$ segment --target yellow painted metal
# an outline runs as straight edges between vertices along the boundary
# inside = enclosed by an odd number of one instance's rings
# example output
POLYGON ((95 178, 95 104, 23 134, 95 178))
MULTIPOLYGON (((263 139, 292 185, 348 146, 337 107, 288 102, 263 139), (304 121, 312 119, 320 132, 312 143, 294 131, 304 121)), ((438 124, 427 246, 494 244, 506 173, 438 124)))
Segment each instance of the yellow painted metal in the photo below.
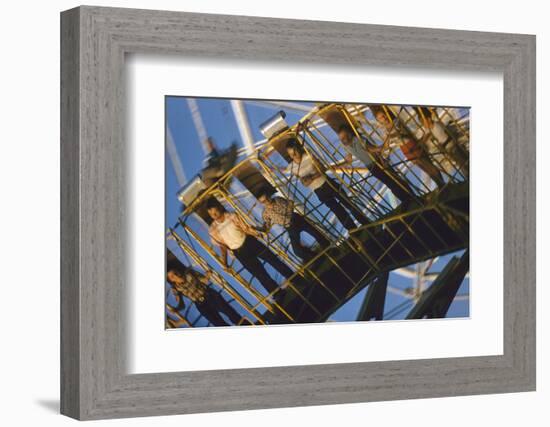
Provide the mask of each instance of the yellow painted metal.
POLYGON ((209 266, 204 259, 199 256, 197 252, 193 250, 191 246, 172 229, 170 230, 171 234, 180 248, 199 266, 206 272, 211 272, 211 280, 219 286, 226 292, 244 309, 261 324, 265 324, 262 315, 255 310, 238 291, 233 288, 223 277, 223 276, 209 266))

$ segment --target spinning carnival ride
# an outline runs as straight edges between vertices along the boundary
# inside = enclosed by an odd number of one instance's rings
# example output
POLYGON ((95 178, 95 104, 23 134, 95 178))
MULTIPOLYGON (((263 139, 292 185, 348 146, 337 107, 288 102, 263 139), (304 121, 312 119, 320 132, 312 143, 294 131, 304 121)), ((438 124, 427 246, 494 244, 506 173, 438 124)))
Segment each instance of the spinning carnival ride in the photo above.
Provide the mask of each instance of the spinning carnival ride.
MULTIPOLYGON (((184 205, 177 222, 167 229, 168 255, 201 272, 211 271, 211 283, 242 315, 245 324, 309 323, 331 321, 336 313, 361 294, 361 299, 355 316, 355 320, 378 320, 396 318, 445 318, 452 302, 467 299, 467 294, 457 295, 467 276, 469 265, 469 180, 468 175, 469 115, 467 110, 443 107, 417 108, 396 105, 370 106, 366 104, 319 104, 307 110, 299 103, 295 108, 304 111, 298 123, 288 126, 282 110, 260 126, 266 140, 253 143, 245 111, 233 107, 245 147, 236 153, 236 161, 216 182, 207 182, 199 175, 185 184, 177 196, 184 205), (211 221, 205 207, 206 200, 213 197, 254 227, 262 225, 262 208, 257 199, 259 192, 267 188, 272 193, 293 200, 298 211, 332 243, 322 250, 306 234, 301 240, 315 250, 314 258, 304 262, 293 253, 285 229, 275 225, 262 239, 263 243, 292 269, 293 275, 287 281, 268 267, 269 274, 282 285, 269 295, 237 260, 233 260, 228 271, 223 271, 219 253, 210 240, 207 229, 211 221), (290 161, 285 144, 295 138, 326 174, 337 182, 350 203, 368 217, 369 223, 348 232, 325 205, 295 177, 284 172, 290 161), (407 181, 413 192, 411 199, 401 203, 358 159, 347 165, 341 165, 345 152, 336 134, 343 124, 349 125, 355 134, 381 147, 385 165, 407 181), (413 162, 406 158, 396 142, 387 143, 386 133, 374 116, 374 110, 382 110, 394 127, 429 147, 425 154, 443 177, 443 185, 437 185, 413 162), (429 125, 435 121, 444 129, 447 137, 445 142, 429 125), (401 303, 386 304, 388 294, 400 296, 401 303), (400 286, 392 285, 393 276, 399 276, 400 286), (440 267, 437 273, 430 271, 436 265, 440 267)), ((187 304, 187 309, 179 313, 184 322, 175 323, 173 309, 167 308, 167 327, 205 326, 209 323, 187 304)), ((192 117, 202 140, 207 136, 195 103, 192 117)), ((294 108, 292 103, 283 103, 284 107, 294 108)))

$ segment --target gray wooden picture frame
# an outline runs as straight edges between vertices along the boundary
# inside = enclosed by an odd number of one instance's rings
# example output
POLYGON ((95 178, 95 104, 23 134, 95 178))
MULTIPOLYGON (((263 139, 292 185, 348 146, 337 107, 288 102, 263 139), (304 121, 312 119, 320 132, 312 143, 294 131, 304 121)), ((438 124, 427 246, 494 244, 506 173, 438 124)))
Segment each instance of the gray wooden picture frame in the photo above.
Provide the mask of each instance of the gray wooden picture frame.
POLYGON ((460 31, 173 12, 93 7, 84 6, 61 13, 61 413, 81 420, 315 405, 535 390, 535 36, 527 35, 460 31), (313 64, 376 65, 461 70, 490 70, 504 73, 504 350, 503 355, 434 359, 128 375, 125 370, 126 331, 124 298, 127 275, 125 205, 126 172, 124 54, 135 52, 203 57, 289 61, 313 64))

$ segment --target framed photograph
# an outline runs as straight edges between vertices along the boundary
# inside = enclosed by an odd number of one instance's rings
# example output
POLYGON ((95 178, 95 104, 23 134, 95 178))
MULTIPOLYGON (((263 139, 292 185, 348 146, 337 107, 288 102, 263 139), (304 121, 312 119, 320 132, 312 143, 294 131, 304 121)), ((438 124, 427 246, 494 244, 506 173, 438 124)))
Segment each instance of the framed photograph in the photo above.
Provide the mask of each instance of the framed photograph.
POLYGON ((166 323, 168 328, 289 324, 378 320, 469 317, 469 108, 453 107, 225 99, 166 96, 167 156, 172 164, 166 169, 167 273, 166 323), (205 130, 230 140, 218 143, 205 130))
POLYGON ((62 167, 61 412, 79 420, 298 406, 535 390, 535 36, 82 6, 61 14, 61 163, 62 167))

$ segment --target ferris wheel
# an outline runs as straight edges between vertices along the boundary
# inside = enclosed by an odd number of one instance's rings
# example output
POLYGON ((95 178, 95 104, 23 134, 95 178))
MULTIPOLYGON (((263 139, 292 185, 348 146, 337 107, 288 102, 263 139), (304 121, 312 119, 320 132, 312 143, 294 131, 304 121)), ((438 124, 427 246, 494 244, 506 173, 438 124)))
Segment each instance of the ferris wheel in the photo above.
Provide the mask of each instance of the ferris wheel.
MULTIPOLYGON (((378 320, 446 317, 453 304, 468 304, 469 236, 469 116, 467 111, 448 107, 422 107, 387 105, 230 100, 230 104, 241 142, 220 152, 215 175, 208 164, 189 180, 175 149, 177 143, 168 131, 167 151, 181 187, 177 197, 183 205, 177 221, 167 228, 168 256, 176 258, 184 265, 205 272, 211 270, 213 286, 240 312, 248 324, 310 323, 340 320, 342 313, 354 313, 354 320, 378 320), (296 210, 331 243, 328 247, 317 247, 316 242, 304 235, 303 242, 314 250, 315 256, 305 262, 295 253, 284 230, 276 226, 262 237, 262 243, 294 271, 291 278, 281 278, 281 287, 268 293, 259 286, 256 279, 235 259, 227 271, 221 269, 222 261, 207 234, 212 220, 207 213, 206 202, 212 197, 251 226, 260 225, 263 212, 257 196, 266 190, 270 193, 293 201, 296 210), (287 149, 290 140, 296 142, 341 194, 342 199, 369 220, 349 230, 296 176, 287 172, 291 161, 287 149), (362 143, 376 147, 373 163, 368 167, 357 159, 343 164, 347 152, 337 137, 343 129, 349 129, 362 143), (375 166, 397 183, 406 183, 407 200, 399 200, 388 181, 373 173, 375 166), (268 120, 252 124, 247 112, 248 104, 271 110, 268 120), (300 118, 291 125, 286 121, 289 111, 300 118), (253 129, 259 129, 263 137, 255 140, 253 129), (417 142, 405 144, 401 140, 417 142)), ((198 139, 207 159, 211 156, 213 146, 196 100, 188 99, 188 112, 192 117, 198 139)), ((208 321, 188 308, 177 327, 206 326, 208 321)), ((167 316, 174 328, 174 313, 169 310, 167 316)))

